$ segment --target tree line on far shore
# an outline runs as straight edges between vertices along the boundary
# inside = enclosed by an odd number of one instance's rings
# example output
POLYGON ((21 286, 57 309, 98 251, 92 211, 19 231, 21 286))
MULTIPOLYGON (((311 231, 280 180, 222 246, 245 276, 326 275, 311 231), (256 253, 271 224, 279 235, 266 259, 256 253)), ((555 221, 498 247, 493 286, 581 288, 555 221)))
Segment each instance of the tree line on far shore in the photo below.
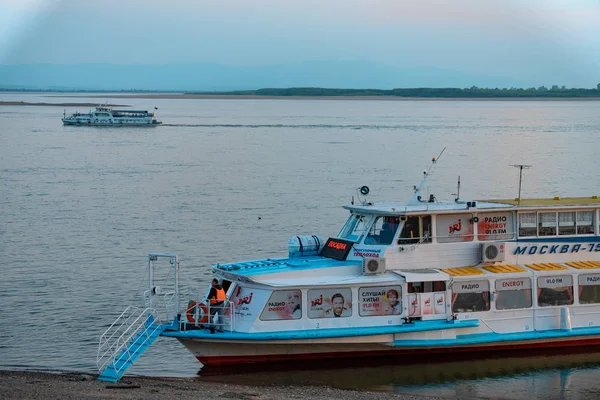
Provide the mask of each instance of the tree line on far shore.
POLYGON ((594 97, 600 97, 600 83, 596 89, 574 88, 567 88, 563 86, 554 85, 549 88, 544 86, 527 88, 481 88, 474 86, 467 88, 400 88, 387 90, 383 89, 342 89, 311 87, 291 88, 266 88, 255 90, 246 90, 215 92, 191 92, 185 94, 212 95, 263 96, 341 96, 384 96, 407 97, 438 98, 534 98, 538 97, 553 98, 594 97))

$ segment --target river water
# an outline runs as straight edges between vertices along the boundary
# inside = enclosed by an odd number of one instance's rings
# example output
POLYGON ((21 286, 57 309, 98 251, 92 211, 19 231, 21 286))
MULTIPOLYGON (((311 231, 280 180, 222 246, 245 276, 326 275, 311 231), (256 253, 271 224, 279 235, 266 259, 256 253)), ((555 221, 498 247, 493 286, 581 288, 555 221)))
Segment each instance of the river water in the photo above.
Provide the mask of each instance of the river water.
MULTIPOLYGON (((182 280, 207 285, 212 263, 287 255, 287 238, 303 234, 335 235, 347 216, 341 205, 349 203, 360 185, 369 185, 371 201, 407 200, 430 160, 446 148, 426 188, 439 199, 452 199, 460 175, 462 199, 509 198, 518 196, 518 171, 511 164, 533 165, 524 172, 522 197, 600 195, 600 101, 436 101, 120 99, 60 98, 47 94, 0 94, 0 101, 52 102, 109 102, 156 110, 164 125, 153 128, 105 128, 61 126, 62 107, 0 106, 0 248, 2 275, 0 282, 0 369, 40 369, 94 372, 99 335, 129 303, 143 276, 148 251, 172 252, 180 255, 182 280)), ((518 364, 510 368, 503 364, 488 376, 480 376, 480 364, 468 362, 421 366, 409 369, 422 373, 405 378, 406 366, 373 367, 362 372, 359 386, 352 370, 325 370, 292 374, 301 383, 319 382, 316 376, 336 376, 336 386, 454 396, 524 398, 584 398, 600 386, 588 376, 600 375, 600 355, 590 354, 581 359, 537 357, 533 366, 518 364), (475 374, 445 375, 444 371, 479 371, 475 374)), ((162 376, 195 376, 200 365, 178 342, 160 338, 127 373, 162 376)), ((291 381, 290 375, 266 371, 260 375, 271 383, 291 381)), ((86 112, 88 107, 70 108, 66 112, 86 112)), ((202 377, 198 379, 226 379, 222 377, 202 377)))

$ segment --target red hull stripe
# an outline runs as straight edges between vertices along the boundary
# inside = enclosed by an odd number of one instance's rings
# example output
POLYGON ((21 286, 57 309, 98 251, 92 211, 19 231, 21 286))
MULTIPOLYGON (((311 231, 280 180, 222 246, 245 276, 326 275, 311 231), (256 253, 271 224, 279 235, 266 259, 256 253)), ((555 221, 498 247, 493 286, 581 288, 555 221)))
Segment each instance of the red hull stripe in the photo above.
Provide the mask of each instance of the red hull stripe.
POLYGON ((430 356, 451 354, 488 353, 505 352, 517 350, 533 351, 546 349, 587 346, 600 346, 600 337, 585 339, 577 339, 555 340, 543 342, 515 342, 490 345, 420 348, 407 349, 403 348, 393 348, 389 350, 350 352, 283 354, 276 354, 241 356, 199 356, 195 357, 205 366, 228 366, 246 364, 260 364, 294 360, 298 360, 353 359, 368 357, 402 356, 411 355, 426 355, 430 356))

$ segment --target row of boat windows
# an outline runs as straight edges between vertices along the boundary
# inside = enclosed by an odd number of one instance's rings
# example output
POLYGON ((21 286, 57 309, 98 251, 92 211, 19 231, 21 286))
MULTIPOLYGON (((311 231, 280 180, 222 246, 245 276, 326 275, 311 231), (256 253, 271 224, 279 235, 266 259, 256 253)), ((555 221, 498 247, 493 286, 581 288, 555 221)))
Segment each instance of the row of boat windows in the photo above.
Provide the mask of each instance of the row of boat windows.
MULTIPOLYGON (((571 275, 537 277, 537 305, 541 307, 573 305, 575 300, 574 290, 577 290, 579 304, 595 304, 600 303, 600 274, 580 275, 578 285, 574 287, 571 275)), ((489 311, 491 306, 489 281, 474 281, 454 282, 453 287, 452 312, 474 312, 489 311)), ((521 309, 531 308, 533 303, 531 278, 517 278, 505 280, 496 280, 494 296, 496 310, 521 309)))
POLYGON ((585 235, 594 234, 594 211, 572 211, 568 212, 541 212, 519 213, 519 236, 540 236, 575 235, 585 235))
MULTIPOLYGON (((451 308, 453 313, 476 312, 490 311, 493 303, 495 310, 511 310, 532 308, 533 300, 532 278, 512 278, 494 281, 495 289, 492 300, 489 281, 485 280, 459 281, 452 284, 451 308)), ((563 306, 575 304, 575 289, 579 304, 600 304, 600 274, 587 274, 578 276, 578 285, 574 286, 572 275, 543 276, 537 278, 537 290, 536 299, 538 307, 563 306)), ((352 292, 350 288, 308 290, 305 309, 310 319, 349 317, 353 315, 352 292)), ((402 286, 363 287, 358 289, 359 298, 356 304, 359 316, 364 317, 392 315, 402 315, 402 286)), ((303 295, 301 289, 273 291, 260 316, 262 321, 301 319, 303 314, 303 295)), ((408 287, 409 299, 427 294, 436 296, 435 306, 440 298, 442 313, 444 306, 443 296, 446 290, 446 281, 435 282, 409 282, 408 287)))
MULTIPOLYGON (((401 244, 422 243, 432 242, 432 215, 412 216, 403 218, 388 216, 379 216, 374 219, 364 215, 352 214, 337 237, 360 243, 364 240, 365 245, 389 245, 393 243, 401 244)), ((476 236, 479 241, 500 240, 509 240, 514 238, 515 234, 512 212, 498 212, 494 213, 480 213, 475 217, 470 213, 461 214, 437 215, 435 219, 436 242, 441 243, 464 242, 473 241, 476 236), (475 234, 475 225, 478 226, 475 234)), ((596 210, 589 211, 547 212, 530 212, 518 214, 518 236, 524 236, 590 235, 595 234, 596 210)))

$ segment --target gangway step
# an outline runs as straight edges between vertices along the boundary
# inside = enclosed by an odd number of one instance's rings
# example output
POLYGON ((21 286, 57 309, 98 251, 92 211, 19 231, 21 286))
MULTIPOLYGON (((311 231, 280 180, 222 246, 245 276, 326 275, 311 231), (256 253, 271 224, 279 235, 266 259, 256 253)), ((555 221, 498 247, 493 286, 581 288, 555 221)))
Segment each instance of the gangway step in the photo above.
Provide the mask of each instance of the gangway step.
POLYGON ((158 325, 156 324, 146 325, 146 328, 138 333, 129 343, 99 375, 98 380, 114 383, 119 381, 126 371, 156 340, 166 328, 171 325, 166 324, 158 325))

